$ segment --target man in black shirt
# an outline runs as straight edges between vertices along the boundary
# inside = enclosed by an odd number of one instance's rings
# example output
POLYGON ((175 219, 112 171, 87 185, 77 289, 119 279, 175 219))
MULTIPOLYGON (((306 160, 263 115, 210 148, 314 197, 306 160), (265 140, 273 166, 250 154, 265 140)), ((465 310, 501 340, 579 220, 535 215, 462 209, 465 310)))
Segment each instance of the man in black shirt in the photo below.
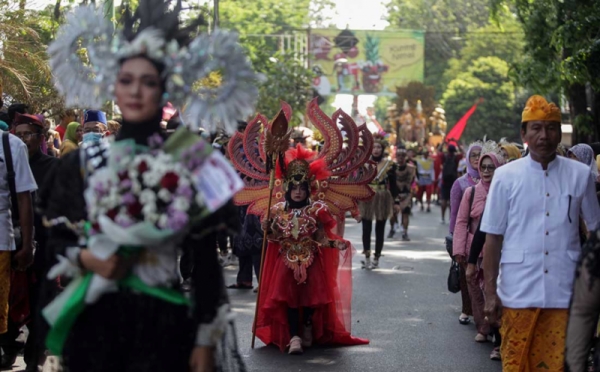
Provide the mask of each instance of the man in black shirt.
MULTIPOLYGON (((35 278, 34 282, 29 285, 31 319, 28 324, 29 336, 25 348, 25 361, 27 365, 26 371, 37 371, 38 362, 43 364, 44 347, 42 335, 46 326, 41 318, 41 304, 40 299, 42 289, 49 285, 45 278, 52 259, 46 247, 47 237, 47 231, 43 224, 41 215, 34 211, 34 224, 35 232, 34 237, 37 244, 32 270, 35 278)), ((48 182, 49 176, 57 162, 57 158, 42 153, 41 145, 44 140, 44 125, 36 117, 29 115, 19 115, 14 122, 15 134, 27 145, 29 156, 29 164, 38 187, 42 189, 45 183, 48 182)))

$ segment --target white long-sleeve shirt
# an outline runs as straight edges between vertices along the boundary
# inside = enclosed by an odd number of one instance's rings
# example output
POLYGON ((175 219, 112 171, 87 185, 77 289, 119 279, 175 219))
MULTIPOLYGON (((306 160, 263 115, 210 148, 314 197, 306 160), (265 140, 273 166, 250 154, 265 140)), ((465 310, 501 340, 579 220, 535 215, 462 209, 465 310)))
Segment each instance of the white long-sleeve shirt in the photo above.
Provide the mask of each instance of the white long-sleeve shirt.
POLYGON ((576 265, 581 252, 578 217, 582 216, 589 230, 596 230, 600 222, 600 208, 596 197, 595 184, 588 167, 578 162, 559 156, 548 165, 547 171, 529 156, 508 164, 496 170, 487 200, 481 227, 482 232, 504 236, 500 265, 500 272, 498 280, 498 294, 504 306, 511 308, 568 308, 571 296, 576 265))

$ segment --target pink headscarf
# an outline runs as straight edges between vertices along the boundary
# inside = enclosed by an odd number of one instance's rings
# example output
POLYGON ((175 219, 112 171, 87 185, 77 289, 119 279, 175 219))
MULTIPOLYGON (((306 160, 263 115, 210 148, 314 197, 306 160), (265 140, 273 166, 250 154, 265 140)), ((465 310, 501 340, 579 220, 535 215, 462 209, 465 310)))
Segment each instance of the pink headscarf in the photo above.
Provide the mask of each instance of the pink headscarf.
MULTIPOLYGON (((493 163, 496 167, 496 169, 503 165, 505 161, 504 160, 501 156, 493 152, 489 152, 487 153, 482 155, 480 158, 478 167, 480 175, 484 173, 481 170, 481 166, 483 161, 486 157, 491 159, 493 163)), ((484 190, 489 191, 489 188, 491 184, 490 182, 485 182, 481 177, 480 184, 486 189, 484 190)))

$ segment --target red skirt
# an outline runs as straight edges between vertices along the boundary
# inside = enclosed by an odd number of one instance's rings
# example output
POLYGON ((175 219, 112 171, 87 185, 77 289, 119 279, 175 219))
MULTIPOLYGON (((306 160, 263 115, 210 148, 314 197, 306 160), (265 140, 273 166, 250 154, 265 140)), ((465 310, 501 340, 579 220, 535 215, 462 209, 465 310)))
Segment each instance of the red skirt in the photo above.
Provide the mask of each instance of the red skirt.
POLYGON ((280 244, 269 241, 260 286, 260 296, 256 330, 257 337, 265 344, 276 344, 283 352, 289 342, 290 338, 287 316, 287 309, 307 307, 314 309, 312 321, 313 327, 313 343, 320 344, 354 345, 370 343, 368 340, 351 336, 350 332, 351 296, 351 263, 352 249, 342 252, 336 249, 325 248, 318 253, 312 264, 307 270, 307 281, 302 284, 297 284, 292 270, 286 267, 279 253, 280 244))

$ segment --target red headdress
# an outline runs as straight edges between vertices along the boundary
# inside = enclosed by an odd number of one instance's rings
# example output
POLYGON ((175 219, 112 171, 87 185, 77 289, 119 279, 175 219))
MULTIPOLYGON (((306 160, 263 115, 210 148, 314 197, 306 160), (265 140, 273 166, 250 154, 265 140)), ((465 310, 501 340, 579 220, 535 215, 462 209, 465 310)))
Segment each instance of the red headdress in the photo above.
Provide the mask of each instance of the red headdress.
MULTIPOLYGON (((373 137, 365 125, 357 126, 350 116, 338 109, 331 118, 320 110, 315 99, 308 104, 308 115, 311 122, 324 136, 324 144, 319 152, 310 151, 301 146, 288 150, 283 161, 285 167, 278 166, 273 194, 273 204, 284 200, 285 190, 289 183, 309 182, 311 200, 325 202, 332 214, 342 218, 346 211, 357 210, 357 201, 370 199, 374 194, 368 184, 375 177, 377 169, 369 162, 373 144, 373 137)), ((231 161, 246 183, 246 187, 235 196, 234 200, 237 205, 249 205, 248 213, 259 215, 265 214, 268 207, 269 191, 269 175, 267 171, 267 163, 265 145, 269 145, 265 133, 276 120, 290 120, 292 115, 290 106, 282 101, 282 110, 278 116, 270 122, 262 114, 257 114, 256 118, 250 121, 243 134, 238 132, 230 140, 228 149, 231 161)))

